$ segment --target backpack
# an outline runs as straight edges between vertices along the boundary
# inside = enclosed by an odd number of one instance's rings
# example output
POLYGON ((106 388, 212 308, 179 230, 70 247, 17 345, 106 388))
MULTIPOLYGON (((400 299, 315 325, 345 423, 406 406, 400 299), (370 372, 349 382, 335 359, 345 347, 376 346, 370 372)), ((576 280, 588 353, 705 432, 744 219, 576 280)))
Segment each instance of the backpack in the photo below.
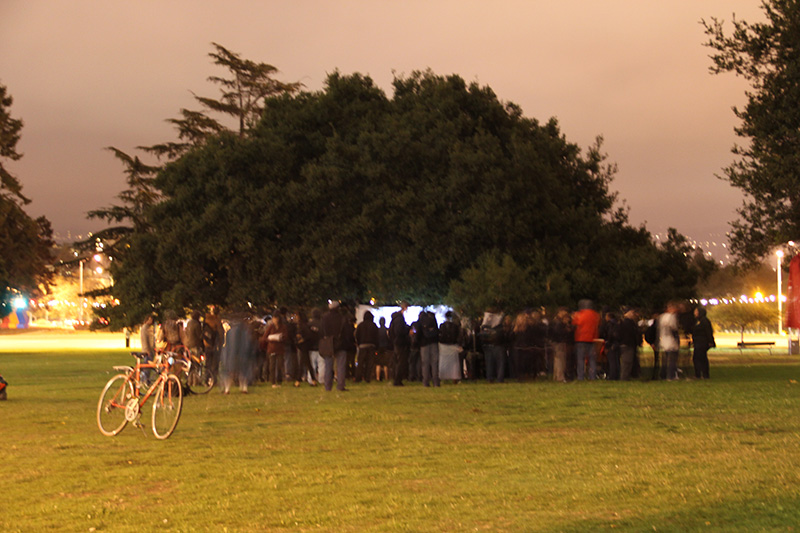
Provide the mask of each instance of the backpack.
POLYGON ((441 326, 439 330, 439 341, 443 344, 457 344, 460 330, 459 326, 455 322, 445 321, 441 326))
POLYGON ((435 319, 431 315, 427 315, 422 319, 420 321, 420 326, 422 330, 422 334, 423 338, 429 341, 436 341, 439 337, 439 333, 437 324, 435 319))

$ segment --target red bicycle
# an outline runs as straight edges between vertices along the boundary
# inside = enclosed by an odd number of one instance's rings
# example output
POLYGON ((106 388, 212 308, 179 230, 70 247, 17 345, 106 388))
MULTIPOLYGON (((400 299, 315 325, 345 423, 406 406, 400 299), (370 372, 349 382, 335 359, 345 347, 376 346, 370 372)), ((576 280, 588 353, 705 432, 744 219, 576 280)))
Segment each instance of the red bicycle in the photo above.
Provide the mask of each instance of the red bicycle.
POLYGON ((108 436, 117 436, 130 421, 138 427, 143 427, 140 418, 143 407, 150 397, 154 397, 151 419, 152 433, 159 439, 166 439, 173 433, 181 415, 183 395, 181 383, 170 370, 176 364, 184 366, 184 361, 157 355, 155 362, 142 362, 145 354, 132 351, 137 363, 133 366, 115 366, 114 369, 121 372, 109 380, 102 391, 97 408, 97 423, 102 434, 108 436), (157 372, 157 377, 149 387, 143 383, 143 372, 157 372))

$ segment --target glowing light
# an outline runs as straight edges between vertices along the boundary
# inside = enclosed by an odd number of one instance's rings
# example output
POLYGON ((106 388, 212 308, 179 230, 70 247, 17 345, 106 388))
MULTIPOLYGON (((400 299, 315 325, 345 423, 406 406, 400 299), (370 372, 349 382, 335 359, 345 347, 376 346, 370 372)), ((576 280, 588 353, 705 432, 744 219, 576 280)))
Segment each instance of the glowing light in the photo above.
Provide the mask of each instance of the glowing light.
POLYGON ((13 300, 13 307, 16 309, 23 309, 27 308, 28 304, 27 300, 26 299, 22 297, 18 297, 13 300))
POLYGON ((760 302, 763 301, 764 298, 762 293, 760 292, 756 292, 755 296, 755 300, 760 302))

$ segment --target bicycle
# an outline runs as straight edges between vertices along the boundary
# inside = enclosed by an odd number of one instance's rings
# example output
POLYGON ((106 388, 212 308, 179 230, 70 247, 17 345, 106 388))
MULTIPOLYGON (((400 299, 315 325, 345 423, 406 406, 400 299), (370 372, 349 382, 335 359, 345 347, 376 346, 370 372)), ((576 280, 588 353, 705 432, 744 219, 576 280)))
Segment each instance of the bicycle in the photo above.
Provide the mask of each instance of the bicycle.
POLYGON ((182 345, 173 346, 173 351, 161 352, 172 356, 177 360, 184 360, 186 368, 181 375, 185 377, 185 382, 189 391, 196 394, 206 394, 213 388, 216 383, 216 377, 213 371, 208 365, 208 360, 205 354, 194 355, 188 348, 182 345))
POLYGON ((114 370, 122 372, 109 379, 100 396, 97 409, 97 423, 102 434, 106 436, 115 436, 121 432, 130 421, 138 427, 143 427, 139 420, 144 404, 154 395, 151 420, 152 433, 159 439, 166 439, 173 433, 181 415, 183 395, 181 383, 170 370, 174 364, 186 364, 182 361, 175 362, 174 358, 157 356, 155 362, 143 362, 144 353, 132 352, 137 362, 134 366, 113 366, 114 370), (152 369, 158 372, 157 379, 148 387, 142 383, 142 371, 152 369))

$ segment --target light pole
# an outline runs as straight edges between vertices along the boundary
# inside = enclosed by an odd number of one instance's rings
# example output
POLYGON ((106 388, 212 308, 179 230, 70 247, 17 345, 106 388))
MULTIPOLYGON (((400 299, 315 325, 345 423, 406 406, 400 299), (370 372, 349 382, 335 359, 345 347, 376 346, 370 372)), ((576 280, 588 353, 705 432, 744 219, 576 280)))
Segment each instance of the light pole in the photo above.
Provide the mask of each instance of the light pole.
POLYGON ((778 311, 778 334, 781 335, 782 333, 782 262, 784 255, 783 250, 776 250, 777 262, 777 267, 778 311))

